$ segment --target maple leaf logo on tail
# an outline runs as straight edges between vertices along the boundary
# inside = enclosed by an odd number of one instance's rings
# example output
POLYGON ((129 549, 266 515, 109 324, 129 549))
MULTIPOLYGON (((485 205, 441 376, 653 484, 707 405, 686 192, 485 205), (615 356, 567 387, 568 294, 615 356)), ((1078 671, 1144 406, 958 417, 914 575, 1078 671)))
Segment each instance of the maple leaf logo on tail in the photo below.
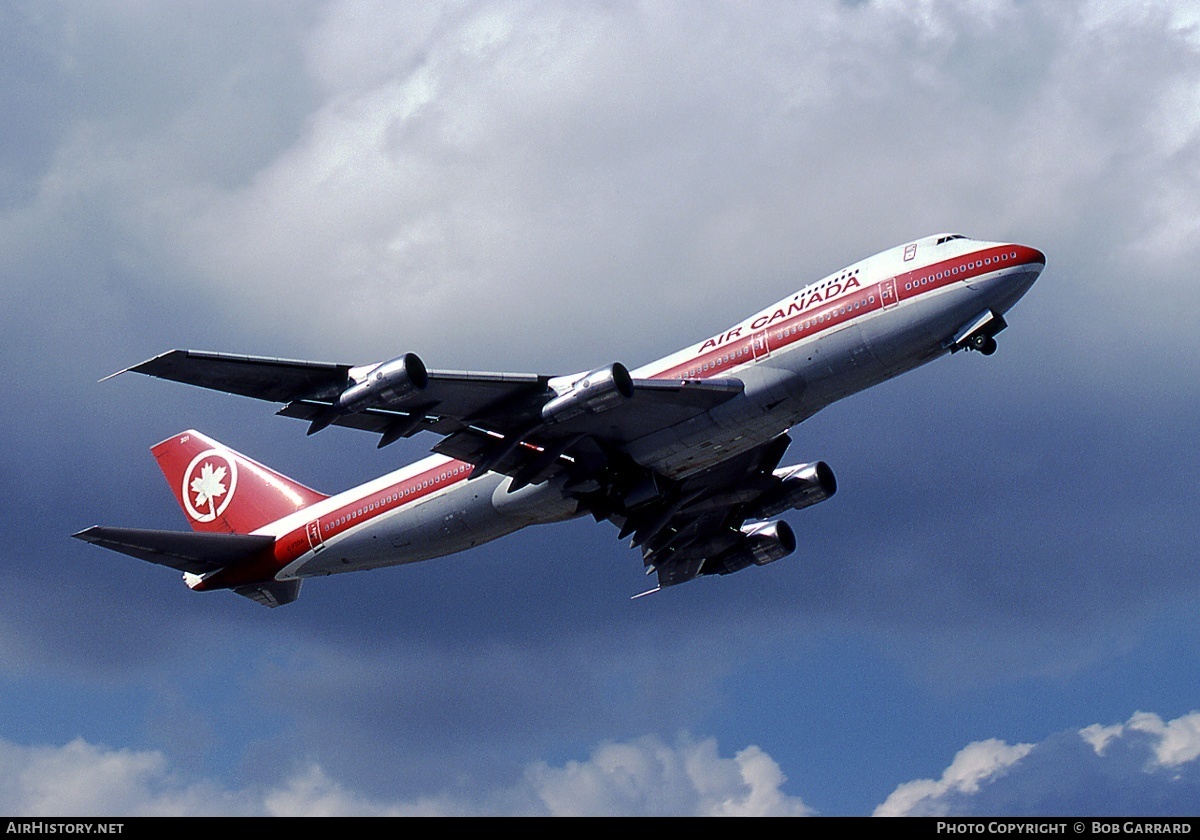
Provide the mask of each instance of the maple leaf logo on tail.
POLYGON ((249 534, 328 497, 194 430, 188 430, 170 437, 151 448, 182 510, 193 529, 201 532, 249 534))
POLYGON ((199 508, 207 504, 213 518, 217 516, 216 505, 216 500, 227 492, 223 481, 227 472, 226 467, 222 466, 218 467, 214 470, 212 464, 206 462, 202 467, 200 477, 193 479, 191 483, 191 491, 196 494, 195 506, 199 508))
POLYGON ((186 512, 195 522, 203 523, 215 522, 225 511, 231 502, 238 479, 236 462, 231 454, 215 449, 209 449, 196 455, 184 472, 182 486, 182 501, 186 512))

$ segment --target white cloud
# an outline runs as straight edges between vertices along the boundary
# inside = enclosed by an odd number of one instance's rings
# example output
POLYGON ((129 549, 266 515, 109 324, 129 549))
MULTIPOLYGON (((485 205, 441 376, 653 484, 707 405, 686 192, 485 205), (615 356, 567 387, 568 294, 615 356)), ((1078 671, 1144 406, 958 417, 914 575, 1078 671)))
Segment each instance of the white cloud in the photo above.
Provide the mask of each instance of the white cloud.
POLYGON ((1153 746, 1155 763, 1162 767, 1175 767, 1195 760, 1200 754, 1200 712, 1194 712, 1165 723, 1156 713, 1136 712, 1126 724, 1105 727, 1095 724, 1082 730, 1080 734, 1094 749, 1098 756, 1103 756, 1109 745, 1127 733, 1139 732, 1150 736, 1153 746))
POLYGON ((673 748, 650 736, 631 742, 603 745, 585 762, 570 761, 560 768, 541 764, 527 772, 527 783, 551 815, 702 815, 719 816, 804 815, 811 813, 800 799, 786 795, 779 789, 785 779, 777 763, 757 746, 746 747, 731 759, 718 756, 715 739, 693 742, 685 740, 673 748))
POLYGON ((1097 755, 1103 756, 1107 746, 1113 739, 1117 738, 1122 734, 1124 727, 1120 724, 1108 726, 1097 724, 1092 724, 1080 730, 1080 736, 1092 746, 1097 755))
POLYGON ((228 792, 206 782, 185 783, 173 775, 164 756, 156 751, 115 750, 99 747, 78 738, 63 746, 23 746, 0 740, 0 812, 25 816, 137 816, 223 814, 240 813, 252 803, 243 796, 228 792))
MULTIPOLYGON (((703 815, 708 816, 807 815, 815 812, 800 798, 782 790, 787 779, 775 759, 753 744, 728 757, 721 755, 715 739, 678 738, 674 744, 647 736, 598 746, 586 760, 531 763, 515 785, 470 791, 458 790, 413 797, 363 794, 331 778, 319 764, 311 761, 274 783, 235 789, 210 779, 186 779, 161 752, 105 748, 77 739, 62 746, 24 746, 0 740, 0 812, 26 816, 249 815, 333 816, 440 815, 703 815)), ((875 816, 1007 814, 1192 814, 1200 799, 1200 711, 1165 722, 1156 714, 1137 712, 1124 725, 1096 725, 1055 734, 1037 744, 1009 744, 993 738, 964 746, 939 778, 901 783, 875 811, 875 816)))
POLYGON ((1083 814, 1163 815, 1196 813, 1200 798, 1200 711, 1165 722, 1156 713, 1136 712, 1125 724, 1109 725, 1096 724, 1056 734, 1039 743, 1010 745, 995 739, 969 744, 956 757, 939 780, 917 780, 901 784, 874 812, 880 816, 1083 814))
POLYGON ((262 812, 272 816, 393 816, 422 814, 431 815, 442 813, 438 807, 424 802, 406 806, 381 804, 356 794, 329 778, 318 765, 313 764, 301 772, 289 777, 281 786, 266 791, 261 800, 262 812))
POLYGON ((0 812, 24 816, 254 815, 291 816, 353 816, 481 814, 610 815, 802 815, 810 812, 801 800, 780 791, 785 779, 776 762, 755 745, 745 748, 729 759, 719 756, 715 740, 693 741, 683 737, 672 747, 651 736, 628 742, 604 744, 587 761, 570 761, 558 768, 541 762, 528 768, 522 783, 512 788, 481 792, 475 799, 458 794, 386 801, 361 795, 330 779, 318 764, 310 764, 274 786, 233 790, 209 780, 188 781, 180 777, 160 751, 110 750, 78 739, 60 747, 27 747, 0 740, 0 812))
POLYGON ((922 815, 927 816, 945 815, 950 812, 940 801, 949 794, 974 794, 980 790, 980 786, 991 781, 1028 754, 1034 745, 1028 744, 1009 745, 996 739, 971 743, 961 750, 939 780, 917 780, 900 785, 875 811, 876 816, 922 815))

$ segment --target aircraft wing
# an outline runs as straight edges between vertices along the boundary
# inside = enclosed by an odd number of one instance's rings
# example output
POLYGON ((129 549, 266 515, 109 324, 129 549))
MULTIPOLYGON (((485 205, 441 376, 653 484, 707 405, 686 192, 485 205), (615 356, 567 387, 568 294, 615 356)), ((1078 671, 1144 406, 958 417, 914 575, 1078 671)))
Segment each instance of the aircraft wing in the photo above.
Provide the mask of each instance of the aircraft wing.
POLYGON ((274 402, 288 402, 305 396, 327 394, 336 396, 337 383, 344 383, 352 366, 336 364, 185 350, 173 350, 104 378, 106 379, 131 371, 159 378, 274 402))
POLYGON ((539 482, 565 464, 574 463, 573 452, 580 451, 594 464, 631 441, 703 413, 742 393, 743 387, 738 379, 676 380, 632 380, 619 364, 594 373, 616 370, 616 381, 602 397, 611 401, 600 408, 583 400, 573 404, 570 383, 556 386, 557 378, 542 374, 428 370, 409 355, 410 374, 418 364, 420 385, 391 398, 351 404, 345 396, 370 385, 373 377, 392 363, 359 366, 176 349, 126 369, 150 376, 283 404, 278 414, 310 422, 310 433, 333 424, 380 434, 380 447, 423 430, 443 436, 434 451, 475 464, 478 471, 492 470, 520 478, 520 484, 539 482))

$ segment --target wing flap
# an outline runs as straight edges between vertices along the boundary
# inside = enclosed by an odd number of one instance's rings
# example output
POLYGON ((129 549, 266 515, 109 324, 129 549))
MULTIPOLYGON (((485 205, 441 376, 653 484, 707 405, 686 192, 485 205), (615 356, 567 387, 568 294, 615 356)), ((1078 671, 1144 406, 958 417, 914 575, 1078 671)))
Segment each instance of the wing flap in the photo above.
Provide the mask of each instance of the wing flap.
POLYGON ((675 560, 661 567, 656 568, 658 587, 664 588, 692 580, 700 574, 704 561, 702 557, 685 558, 675 560))
MULTIPOLYGON (((356 413, 340 415, 332 421, 332 425, 381 434, 387 433, 393 426, 412 427, 411 434, 424 430, 435 431, 443 427, 441 417, 426 415, 427 406, 413 407, 406 411, 398 411, 374 408, 369 408, 356 413)), ((309 400, 297 400, 286 405, 278 411, 276 415, 308 421, 313 421, 327 412, 330 404, 309 400)))

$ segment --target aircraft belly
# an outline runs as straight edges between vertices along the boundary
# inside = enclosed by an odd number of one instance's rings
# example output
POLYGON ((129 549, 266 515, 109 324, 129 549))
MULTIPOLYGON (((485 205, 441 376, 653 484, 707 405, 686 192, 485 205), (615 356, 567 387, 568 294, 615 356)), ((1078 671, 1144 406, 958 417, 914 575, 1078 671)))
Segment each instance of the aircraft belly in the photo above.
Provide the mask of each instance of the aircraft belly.
POLYGON ((887 369, 869 340, 863 325, 855 323, 813 342, 796 347, 792 354, 796 367, 809 384, 809 389, 805 396, 804 416, 809 416, 837 400, 867 388, 887 378, 887 369))
POLYGON ((456 553, 511 533, 530 523, 496 512, 491 503, 491 494, 504 478, 492 472, 466 482, 442 494, 419 501, 382 516, 354 532, 327 541, 322 551, 309 559, 297 573, 301 576, 326 575, 349 571, 412 563, 456 553))
POLYGON ((446 492, 414 503, 380 517, 356 531, 328 540, 320 552, 310 557, 295 574, 299 576, 326 575, 349 571, 412 563, 456 553, 498 538, 530 525, 563 520, 578 515, 578 502, 564 496, 558 483, 546 482, 508 494, 511 478, 495 473, 488 473, 467 481, 446 492))
POLYGON ((884 373, 878 381, 891 378, 933 360, 948 352, 945 342, 964 322, 990 306, 989 298, 963 284, 959 284, 923 298, 906 301, 885 317, 875 318, 863 326, 866 339, 873 353, 879 360, 884 373))

